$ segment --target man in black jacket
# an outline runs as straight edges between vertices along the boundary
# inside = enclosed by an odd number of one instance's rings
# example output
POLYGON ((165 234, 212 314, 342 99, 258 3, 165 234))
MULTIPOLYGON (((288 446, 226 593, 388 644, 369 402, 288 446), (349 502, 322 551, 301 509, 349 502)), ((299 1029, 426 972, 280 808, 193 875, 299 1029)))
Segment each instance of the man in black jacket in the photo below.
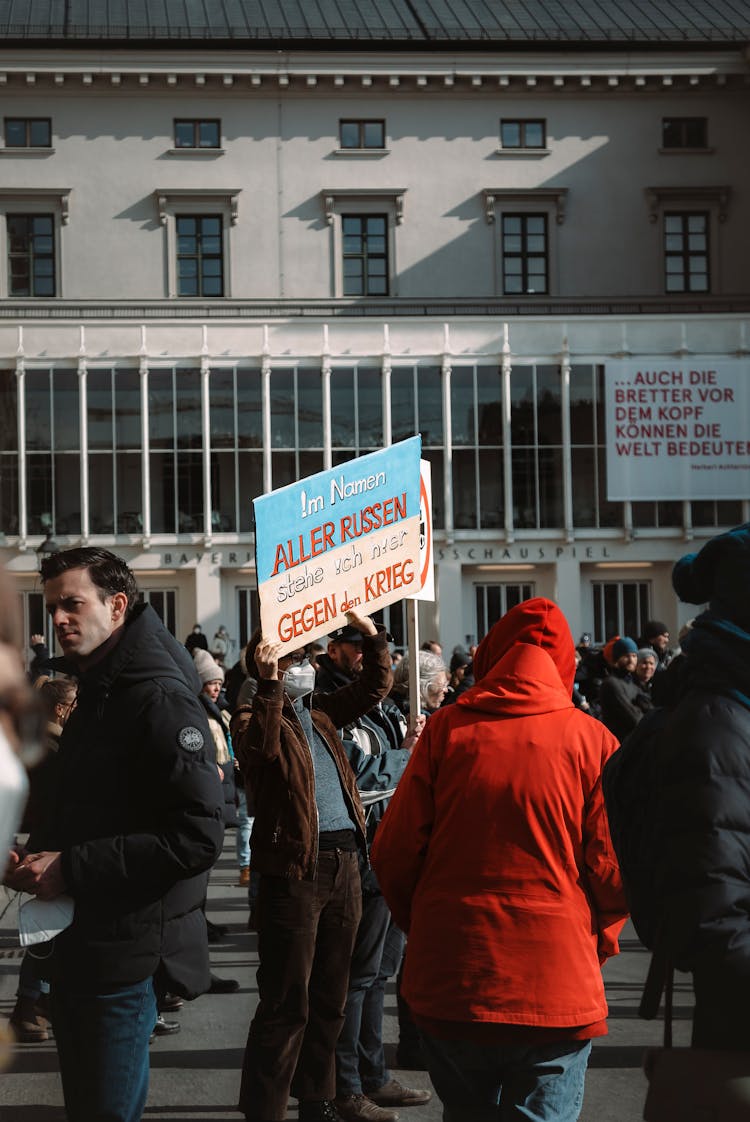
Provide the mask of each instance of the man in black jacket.
POLYGON ((134 576, 123 561, 106 550, 83 548, 59 552, 41 563, 46 604, 67 663, 80 678, 77 704, 59 744, 59 780, 41 832, 31 838, 29 852, 13 854, 7 883, 46 902, 69 895, 75 907, 72 923, 55 938, 51 948, 52 1012, 67 1113, 72 1122, 138 1122, 148 1093, 148 1040, 157 1016, 154 985, 191 999, 209 988, 208 948, 202 907, 207 873, 221 849, 223 834, 221 788, 213 756, 211 735, 197 695, 200 686, 187 651, 167 632, 150 606, 138 603, 134 576))
POLYGON ((622 742, 641 720, 644 714, 652 708, 651 701, 634 675, 637 664, 637 646, 630 637, 618 638, 612 648, 612 668, 609 675, 602 683, 599 695, 602 721, 613 734, 622 742))

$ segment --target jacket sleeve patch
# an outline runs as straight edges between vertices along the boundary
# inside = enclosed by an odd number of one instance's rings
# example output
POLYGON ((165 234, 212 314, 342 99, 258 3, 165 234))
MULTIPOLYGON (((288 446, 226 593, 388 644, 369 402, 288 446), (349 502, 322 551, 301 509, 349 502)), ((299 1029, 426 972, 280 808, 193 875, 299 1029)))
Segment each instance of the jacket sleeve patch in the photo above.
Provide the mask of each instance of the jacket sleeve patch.
POLYGON ((180 729, 177 735, 178 742, 181 747, 187 751, 194 753, 200 751, 204 745, 204 737, 200 730, 194 726, 187 726, 180 729))

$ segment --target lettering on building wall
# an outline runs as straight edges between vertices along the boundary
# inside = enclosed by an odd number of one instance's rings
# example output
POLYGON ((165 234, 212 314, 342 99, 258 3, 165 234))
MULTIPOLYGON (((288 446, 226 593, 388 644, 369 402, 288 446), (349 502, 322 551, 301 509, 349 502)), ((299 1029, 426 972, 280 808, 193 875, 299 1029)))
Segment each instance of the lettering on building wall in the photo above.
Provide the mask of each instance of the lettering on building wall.
POLYGON ((512 548, 506 547, 471 547, 436 548, 436 561, 451 560, 482 563, 489 561, 501 562, 536 561, 549 563, 562 559, 595 560, 612 559, 606 546, 521 546, 512 548))

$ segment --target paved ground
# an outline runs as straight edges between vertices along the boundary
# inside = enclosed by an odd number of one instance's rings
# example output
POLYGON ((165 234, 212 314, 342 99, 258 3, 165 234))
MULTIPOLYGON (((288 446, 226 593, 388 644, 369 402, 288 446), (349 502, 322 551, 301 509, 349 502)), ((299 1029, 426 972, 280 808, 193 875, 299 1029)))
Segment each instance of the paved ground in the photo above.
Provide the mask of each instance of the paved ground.
MULTIPOLYGON (((151 1090, 143 1122, 241 1122, 235 1109, 242 1053, 249 1021, 257 1001, 255 936, 246 932, 246 892, 236 887, 236 871, 228 847, 211 878, 209 914, 215 921, 229 924, 230 934, 211 951, 215 972, 241 981, 240 992, 230 996, 206 996, 184 1007, 179 1016, 182 1028, 179 1034, 157 1040, 151 1048, 151 1090)), ((628 927, 622 942, 624 952, 604 968, 610 1011, 610 1035, 594 1045, 581 1122, 634 1122, 641 1118, 646 1083, 640 1068, 644 1046, 660 1042, 661 1022, 645 1022, 637 1018, 637 1008, 649 957, 628 927)), ((0 1122, 65 1122, 54 1044, 17 1045, 11 1069, 0 1077, 0 1122)), ((15 938, 16 910, 13 904, 0 919, 0 1019, 12 1010, 20 956, 15 938)), ((679 975, 676 990, 676 1043, 688 1043, 691 996, 689 979, 679 975)), ((443 1113, 435 1098, 428 1106, 400 1111, 405 1122, 439 1122, 443 1113)), ((393 988, 387 994, 385 1036, 392 1062, 397 1028, 393 988)), ((415 1087, 431 1087, 427 1073, 394 1071, 399 1079, 415 1087)), ((0 888, 0 914, 7 900, 0 888)), ((296 1120, 297 1110, 292 1106, 287 1117, 296 1120)))

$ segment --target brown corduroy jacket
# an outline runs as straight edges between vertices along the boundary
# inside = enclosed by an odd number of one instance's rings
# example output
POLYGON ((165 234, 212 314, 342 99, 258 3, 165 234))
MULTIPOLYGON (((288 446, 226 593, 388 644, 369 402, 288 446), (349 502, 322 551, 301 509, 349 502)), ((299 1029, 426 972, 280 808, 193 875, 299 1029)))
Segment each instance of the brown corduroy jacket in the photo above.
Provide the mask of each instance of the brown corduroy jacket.
MULTIPOLYGON (((314 878, 318 855, 318 821, 312 753, 294 708, 284 693, 282 680, 261 678, 249 721, 239 735, 235 750, 255 812, 251 852, 251 869, 260 873, 297 879, 314 878)), ((311 712, 313 724, 325 742, 338 769, 344 796, 353 821, 357 823, 358 844, 366 852, 364 817, 354 775, 337 731, 368 711, 389 692, 392 680, 390 656, 384 631, 372 636, 364 636, 362 670, 356 681, 332 693, 314 693, 311 712)), ((252 655, 248 649, 248 665, 252 655)))

